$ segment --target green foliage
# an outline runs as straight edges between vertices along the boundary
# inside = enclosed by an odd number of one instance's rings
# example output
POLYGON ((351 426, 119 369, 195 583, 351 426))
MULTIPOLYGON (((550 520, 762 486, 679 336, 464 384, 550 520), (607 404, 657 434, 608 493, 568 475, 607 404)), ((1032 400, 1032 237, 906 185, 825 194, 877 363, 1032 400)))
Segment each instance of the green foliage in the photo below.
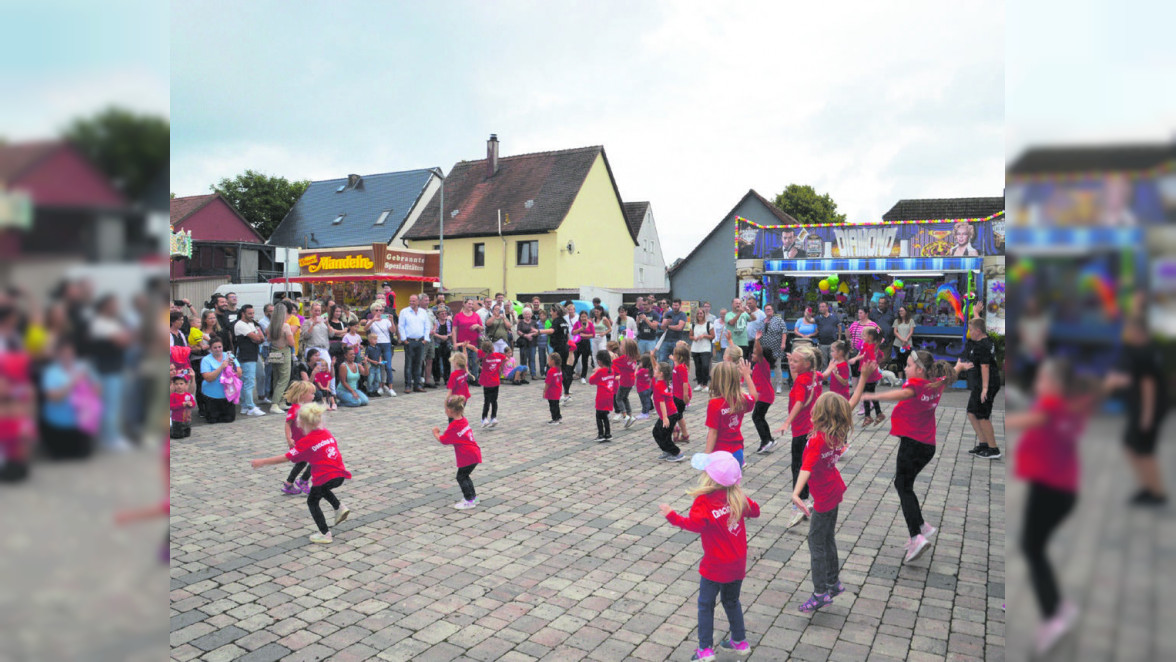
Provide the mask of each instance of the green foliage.
POLYGON ((994 353, 995 359, 1002 372, 1002 384, 1005 377, 1003 374, 1005 363, 1005 336, 991 331, 987 333, 994 344, 994 353))
POLYGON ((132 200, 139 199, 167 166, 170 158, 170 126, 166 118, 139 114, 113 106, 92 117, 75 119, 64 131, 64 137, 71 143, 93 164, 106 175, 125 196, 132 200))
POLYGON ((309 180, 290 181, 283 177, 274 177, 249 170, 231 179, 224 178, 216 185, 210 188, 221 195, 265 238, 269 237, 309 185, 309 180))
POLYGON ((813 187, 808 185, 789 184, 783 192, 776 196, 773 204, 778 208, 797 219, 800 223, 807 224, 846 223, 846 215, 837 212, 837 205, 828 194, 818 195, 813 187))

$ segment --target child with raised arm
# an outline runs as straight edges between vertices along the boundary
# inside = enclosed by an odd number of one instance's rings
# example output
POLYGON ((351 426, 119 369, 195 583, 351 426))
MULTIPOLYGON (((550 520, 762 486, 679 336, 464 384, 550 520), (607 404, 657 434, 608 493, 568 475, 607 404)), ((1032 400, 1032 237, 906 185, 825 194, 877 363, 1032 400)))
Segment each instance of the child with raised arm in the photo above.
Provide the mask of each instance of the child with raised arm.
POLYGON ((744 415, 754 407, 758 391, 751 379, 751 367, 747 361, 741 361, 739 365, 723 362, 713 368, 710 383, 710 392, 712 396, 707 405, 706 425, 707 429, 706 452, 723 451, 730 452, 737 460, 742 468, 744 461, 744 451, 741 427, 744 415), (744 391, 740 385, 745 382, 749 385, 750 393, 744 391))
MULTIPOLYGON (((811 411, 822 390, 814 369, 817 360, 814 350, 809 346, 801 346, 788 355, 790 373, 794 378, 792 387, 789 393, 789 412, 784 422, 777 431, 782 434, 791 427, 792 439, 791 446, 792 456, 791 473, 796 487, 804 449, 807 444, 809 434, 812 430, 811 411)), ((794 504, 792 516, 787 525, 790 529, 807 517, 804 510, 794 504)), ((802 486, 801 495, 806 500, 809 496, 809 490, 802 486)))
POLYGON ((642 412, 635 418, 643 420, 648 419, 653 409, 653 380, 656 362, 651 350, 651 355, 644 355, 640 357, 639 366, 636 371, 634 385, 637 391, 642 407, 642 412))
MULTIPOLYGON (((297 381, 290 385, 283 397, 289 405, 286 412, 285 433, 288 449, 293 449, 298 441, 306 435, 303 429, 298 426, 297 419, 298 412, 302 406, 313 402, 315 394, 315 386, 308 382, 297 381)), ((306 461, 295 463, 281 489, 284 494, 291 495, 309 493, 310 487, 311 468, 306 461), (294 481, 298 478, 299 472, 303 472, 300 480, 294 481)))
POLYGON ((444 433, 436 426, 432 431, 435 437, 441 444, 454 446, 457 468, 457 481, 463 496, 463 500, 454 504, 454 508, 461 510, 473 508, 477 505, 477 495, 472 481, 470 477, 473 471, 482 461, 480 449, 475 440, 467 419, 464 416, 465 398, 458 395, 451 395, 446 399, 445 409, 450 422, 444 433))
POLYGON ((612 362, 611 355, 606 348, 598 351, 595 357, 597 368, 589 378, 588 383, 597 387, 595 403, 598 436, 595 441, 601 443, 612 442, 612 437, 609 416, 613 406, 617 389, 617 377, 612 371, 612 362))

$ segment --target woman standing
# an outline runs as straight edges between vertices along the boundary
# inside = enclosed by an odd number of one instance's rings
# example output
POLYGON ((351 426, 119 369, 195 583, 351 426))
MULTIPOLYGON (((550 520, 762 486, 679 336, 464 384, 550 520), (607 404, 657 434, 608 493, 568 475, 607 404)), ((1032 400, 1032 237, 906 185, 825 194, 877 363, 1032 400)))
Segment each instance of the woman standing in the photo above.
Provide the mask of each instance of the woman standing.
POLYGON ((694 391, 701 391, 709 387, 711 367, 711 360, 713 353, 713 342, 715 335, 714 329, 706 319, 703 309, 699 307, 694 310, 691 332, 691 352, 695 368, 696 387, 694 391))
POLYGON ((591 318, 594 330, 594 334, 591 340, 591 353, 594 358, 599 351, 607 349, 607 344, 612 328, 612 321, 605 315, 603 307, 597 306, 592 309, 591 318))
POLYGON ((474 299, 466 298, 461 311, 455 315, 453 320, 456 344, 465 344, 467 357, 467 369, 471 377, 469 384, 474 386, 478 385, 478 377, 480 373, 480 365, 475 348, 479 345, 479 338, 483 327, 481 318, 475 310, 474 299))
POLYGON ((512 326, 510 321, 505 315, 502 306, 497 305, 492 308, 491 316, 486 323, 486 335, 493 343, 495 352, 504 353, 509 344, 508 340, 509 338, 512 326))
POLYGON ((201 388, 207 401, 208 417, 208 423, 234 422, 236 414, 236 407, 228 401, 223 385, 220 381, 221 375, 227 370, 234 370, 232 356, 223 352, 223 341, 218 337, 214 337, 210 345, 211 349, 210 354, 202 359, 201 374, 203 380, 201 388))
POLYGON ((527 368, 530 373, 532 380, 536 379, 535 350, 535 339, 538 333, 533 320, 531 308, 524 308, 516 329, 517 335, 516 344, 519 349, 520 365, 527 368))
POLYGON ((592 341, 595 335, 595 325, 591 322, 587 311, 581 311, 577 322, 572 328, 572 333, 576 340, 576 346, 575 359, 573 363, 573 370, 576 362, 581 363, 581 372, 580 379, 582 384, 587 384, 587 374, 589 367, 589 360, 591 351, 592 341))
POLYGON ((359 407, 368 405, 369 401, 367 395, 358 388, 359 378, 368 374, 367 366, 356 363, 356 348, 347 346, 344 351, 342 362, 338 365, 337 376, 337 393, 340 404, 345 407, 359 407))
MULTIPOLYGON (((332 359, 330 355, 330 336, 331 328, 323 314, 322 304, 317 301, 311 304, 310 313, 302 329, 302 345, 304 352, 312 348, 319 350, 320 358, 326 361, 329 372, 332 366, 332 359)), ((332 376, 332 390, 335 385, 332 376)))
POLYGON ((449 362, 453 340, 453 321, 449 319, 449 307, 440 304, 437 309, 437 328, 433 331, 434 357, 433 376, 439 384, 447 383, 450 375, 450 366, 449 362))
POLYGON ((787 339, 787 326, 782 316, 776 315, 773 304, 766 304, 763 309, 766 315, 763 325, 762 333, 759 340, 764 357, 771 372, 779 368, 775 389, 777 393, 781 393, 785 382, 786 369, 785 350, 787 339))
POLYGON ((374 333, 376 337, 376 345, 380 352, 385 374, 382 390, 385 395, 395 396, 396 394, 392 387, 393 379, 392 359, 394 342, 397 336, 396 324, 385 315, 385 304, 378 300, 371 305, 371 316, 364 326, 365 333, 374 333))
POLYGON ((551 308, 550 326, 541 329, 540 333, 550 336, 549 343, 551 352, 559 355, 563 380, 563 396, 560 401, 565 402, 571 399, 570 390, 572 380, 573 366, 568 363, 569 349, 570 327, 566 318, 564 308, 555 303, 551 308))
POLYGON ((267 336, 271 346, 268 361, 273 371, 273 399, 278 409, 286 411, 284 396, 290 382, 291 368, 294 340, 293 330, 287 321, 289 314, 287 306, 283 301, 274 305, 267 336))
POLYGON ((637 327, 634 319, 629 317, 627 308, 622 305, 619 309, 617 318, 615 322, 615 326, 618 340, 622 337, 628 337, 628 332, 632 331, 635 336, 637 327))
POLYGON ((122 392, 126 349, 133 341, 132 334, 121 321, 118 308, 118 300, 112 295, 105 295, 96 305, 96 316, 91 325, 90 337, 94 367, 102 387, 103 412, 100 439, 105 448, 116 450, 126 450, 130 445, 123 436, 121 430, 123 419, 121 407, 124 403, 122 392))
POLYGON ((333 302, 328 310, 328 333, 330 353, 333 361, 338 362, 342 355, 342 339, 347 331, 347 325, 344 316, 345 310, 344 306, 335 305, 333 302))
POLYGON ((915 324, 906 306, 899 306, 898 315, 893 328, 895 339, 896 356, 898 367, 898 375, 899 379, 905 379, 905 367, 909 356, 913 349, 912 341, 915 324))
POLYGON ((809 346, 813 346, 818 330, 814 313, 811 307, 806 307, 801 318, 799 318, 794 326, 794 332, 793 347, 809 346))

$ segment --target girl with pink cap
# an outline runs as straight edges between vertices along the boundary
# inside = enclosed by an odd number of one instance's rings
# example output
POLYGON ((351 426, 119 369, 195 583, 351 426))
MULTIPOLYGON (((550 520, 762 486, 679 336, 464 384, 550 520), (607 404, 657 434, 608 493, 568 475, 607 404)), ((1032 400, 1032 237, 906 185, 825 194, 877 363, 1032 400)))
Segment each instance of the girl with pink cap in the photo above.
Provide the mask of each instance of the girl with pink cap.
POLYGON ((703 472, 697 487, 687 493, 695 498, 688 516, 684 517, 675 512, 666 504, 660 504, 659 508, 670 524, 702 535, 703 556, 699 568, 701 577, 698 604, 699 646, 691 660, 705 662, 716 660, 713 642, 714 611, 716 599, 720 597, 731 629, 730 638, 721 642, 720 649, 742 655, 750 654, 751 648, 747 641, 739 595, 746 572, 747 552, 747 534, 743 519, 759 517, 759 505, 745 495, 739 485, 741 478, 741 465, 731 453, 723 450, 708 454, 695 454, 691 465, 703 472))

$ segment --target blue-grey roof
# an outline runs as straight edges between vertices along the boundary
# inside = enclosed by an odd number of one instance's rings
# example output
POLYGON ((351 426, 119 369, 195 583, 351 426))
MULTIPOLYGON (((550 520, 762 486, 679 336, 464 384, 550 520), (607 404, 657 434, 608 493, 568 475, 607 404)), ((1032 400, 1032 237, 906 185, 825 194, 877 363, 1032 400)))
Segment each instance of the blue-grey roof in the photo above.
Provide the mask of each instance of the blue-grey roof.
POLYGON ((385 243, 392 239, 422 195, 432 175, 429 169, 416 170, 361 176, 361 185, 338 192, 339 187, 347 185, 348 177, 312 182, 266 242, 272 245, 301 248, 307 242, 307 249, 385 243), (383 224, 375 225, 379 216, 386 210, 392 210, 383 224), (341 213, 346 215, 338 225, 332 223, 341 213), (308 239, 313 232, 315 240, 308 239))

